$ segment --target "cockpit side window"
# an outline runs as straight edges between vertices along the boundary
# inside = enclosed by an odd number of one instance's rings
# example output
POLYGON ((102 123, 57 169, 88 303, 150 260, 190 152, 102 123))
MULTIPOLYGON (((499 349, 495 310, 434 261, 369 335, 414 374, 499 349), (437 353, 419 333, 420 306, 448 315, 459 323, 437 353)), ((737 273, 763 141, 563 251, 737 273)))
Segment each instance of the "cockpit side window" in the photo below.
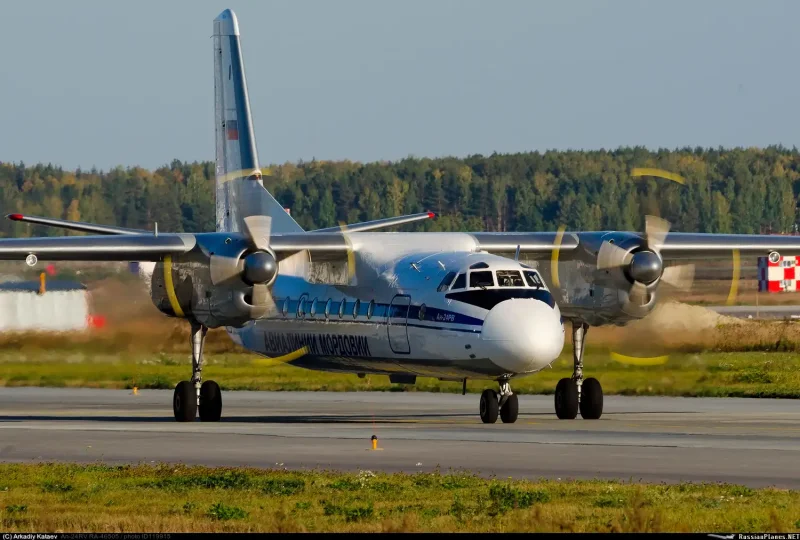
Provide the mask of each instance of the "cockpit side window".
POLYGON ((493 273, 490 271, 471 271, 470 274, 470 288, 482 288, 491 287, 495 286, 493 273))
POLYGON ((524 282, 519 271, 513 270, 497 270, 497 282, 500 287, 525 287, 524 282))
POLYGON ((460 273, 462 274, 459 274, 452 286, 451 289, 452 290, 462 289, 466 288, 466 274, 464 273, 460 273))
POLYGON ((538 273, 533 271, 525 271, 524 273, 529 286, 537 288, 543 288, 544 285, 538 273))
POLYGON ((437 288, 437 291, 440 292, 447 290, 452 282, 457 273, 452 271, 447 273, 437 288))

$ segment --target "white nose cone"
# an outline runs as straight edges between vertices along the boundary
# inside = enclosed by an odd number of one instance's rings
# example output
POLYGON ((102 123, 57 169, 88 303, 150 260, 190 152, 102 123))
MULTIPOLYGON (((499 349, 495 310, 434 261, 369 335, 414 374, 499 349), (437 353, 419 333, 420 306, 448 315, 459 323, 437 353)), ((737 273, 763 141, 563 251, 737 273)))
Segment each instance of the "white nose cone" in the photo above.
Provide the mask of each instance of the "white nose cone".
POLYGON ((564 330, 558 306, 551 307, 542 301, 531 299, 510 299, 500 303, 491 309, 485 320, 481 333, 481 337, 490 360, 495 364, 511 373, 522 373, 544 368, 561 355, 564 343, 564 330))

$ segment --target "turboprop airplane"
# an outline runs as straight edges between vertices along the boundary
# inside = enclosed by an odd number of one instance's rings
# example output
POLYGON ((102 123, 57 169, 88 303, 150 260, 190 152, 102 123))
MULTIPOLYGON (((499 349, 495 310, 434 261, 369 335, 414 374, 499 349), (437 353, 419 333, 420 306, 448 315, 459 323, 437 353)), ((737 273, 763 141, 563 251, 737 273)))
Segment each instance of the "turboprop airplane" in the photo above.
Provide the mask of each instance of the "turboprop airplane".
POLYGON ((228 9, 214 20, 213 44, 215 99, 216 193, 216 232, 203 233, 164 233, 14 214, 9 219, 91 233, 87 236, 0 239, 0 260, 24 260, 32 266, 39 260, 142 261, 155 263, 150 286, 151 301, 167 316, 186 319, 192 328, 192 377, 176 385, 172 408, 177 421, 220 421, 222 406, 220 386, 212 380, 202 381, 203 345, 208 328, 224 327, 233 340, 253 352, 309 369, 389 376, 393 382, 412 383, 418 375, 450 380, 495 379, 501 392, 489 388, 481 394, 479 412, 484 423, 517 421, 518 401, 509 384, 512 378, 535 373, 549 366, 563 351, 565 321, 572 323, 574 373, 558 382, 554 406, 559 419, 599 419, 603 409, 603 391, 596 378, 583 379, 584 337, 589 325, 618 324, 649 314, 662 281, 681 287, 691 280, 691 267, 664 267, 665 259, 729 256, 732 251, 762 255, 777 251, 800 253, 800 239, 793 237, 669 233, 666 222, 648 217, 645 235, 633 232, 427 233, 374 232, 383 228, 434 217, 426 213, 353 224, 343 228, 304 231, 265 188, 258 159, 236 16, 228 9))

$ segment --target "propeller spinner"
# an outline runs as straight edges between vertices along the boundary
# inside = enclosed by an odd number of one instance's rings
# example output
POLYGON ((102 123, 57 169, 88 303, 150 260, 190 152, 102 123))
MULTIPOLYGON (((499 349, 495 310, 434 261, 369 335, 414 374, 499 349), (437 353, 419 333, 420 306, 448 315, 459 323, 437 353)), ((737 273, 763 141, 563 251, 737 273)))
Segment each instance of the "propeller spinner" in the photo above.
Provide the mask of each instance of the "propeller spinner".
POLYGON ((665 220, 655 216, 646 216, 645 225, 644 244, 632 251, 607 241, 603 242, 597 255, 597 269, 602 270, 621 269, 630 285, 627 291, 628 299, 622 310, 629 313, 645 306, 650 301, 649 294, 659 280, 681 290, 688 290, 691 286, 694 276, 694 266, 690 264, 665 268, 660 252, 671 225, 665 220))
POLYGON ((241 300, 243 309, 247 311, 250 319, 258 319, 276 311, 276 307, 270 292, 270 287, 278 275, 278 263, 276 257, 269 247, 269 242, 271 230, 271 220, 270 216, 255 215, 244 218, 244 231, 250 243, 252 251, 243 258, 212 254, 210 262, 211 281, 215 286, 238 277, 246 284, 252 286, 252 292, 248 303, 243 296, 241 300))

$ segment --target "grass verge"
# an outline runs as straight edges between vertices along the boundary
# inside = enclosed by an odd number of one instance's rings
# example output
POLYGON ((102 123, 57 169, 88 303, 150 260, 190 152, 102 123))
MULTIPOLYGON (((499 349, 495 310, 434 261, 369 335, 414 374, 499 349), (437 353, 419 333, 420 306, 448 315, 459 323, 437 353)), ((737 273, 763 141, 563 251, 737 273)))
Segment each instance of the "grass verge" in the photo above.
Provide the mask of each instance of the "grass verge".
POLYGON ((800 529, 800 492, 709 484, 647 485, 609 481, 515 481, 483 478, 467 474, 375 474, 366 470, 357 474, 193 467, 169 465, 116 466, 55 464, 0 464, 0 528, 8 532, 291 532, 314 531, 339 532, 562 532, 706 532, 785 532, 800 529))
MULTIPOLYGON (((800 362, 794 352, 674 353, 662 365, 648 366, 622 364, 599 352, 587 352, 586 374, 600 379, 606 394, 727 397, 765 397, 800 398, 800 362)), ((24 353, 0 350, 0 386, 86 387, 111 388, 171 389, 189 374, 190 356, 182 353, 104 355, 39 351, 24 353)), ((239 353, 224 353, 210 356, 203 372, 205 378, 215 380, 226 390, 313 391, 400 391, 461 392, 461 383, 421 377, 414 386, 390 384, 387 376, 373 375, 360 379, 356 375, 319 372, 278 364, 270 366, 252 365, 253 355, 239 353)), ((571 353, 567 352, 548 370, 513 381, 514 391, 521 394, 552 394, 559 379, 570 376, 572 369, 571 353)), ((468 382, 468 392, 481 392, 491 382, 477 380, 468 382)))

